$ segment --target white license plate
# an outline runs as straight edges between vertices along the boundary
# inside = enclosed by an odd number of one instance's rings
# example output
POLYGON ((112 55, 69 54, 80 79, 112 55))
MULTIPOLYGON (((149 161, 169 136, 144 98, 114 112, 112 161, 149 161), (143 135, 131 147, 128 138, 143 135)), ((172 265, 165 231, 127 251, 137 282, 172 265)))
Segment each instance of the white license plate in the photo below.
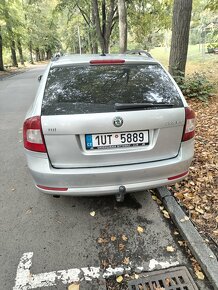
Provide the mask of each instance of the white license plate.
POLYGON ((148 131, 138 131, 134 132, 124 132, 118 133, 96 134, 86 134, 85 136, 86 148, 87 150, 94 149, 106 149, 113 148, 126 147, 141 146, 149 144, 149 136, 148 131))

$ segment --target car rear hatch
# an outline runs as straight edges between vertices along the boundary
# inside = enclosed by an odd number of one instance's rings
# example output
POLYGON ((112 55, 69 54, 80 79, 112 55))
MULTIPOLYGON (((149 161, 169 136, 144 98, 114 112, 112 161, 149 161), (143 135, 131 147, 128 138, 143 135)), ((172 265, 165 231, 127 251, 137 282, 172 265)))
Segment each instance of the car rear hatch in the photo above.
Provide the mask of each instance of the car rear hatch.
POLYGON ((178 155, 185 122, 185 112, 182 100, 175 86, 160 65, 155 63, 127 64, 129 63, 87 64, 53 67, 49 73, 42 105, 41 119, 43 132, 49 158, 53 168, 73 168, 111 166, 149 162, 173 158, 178 155))

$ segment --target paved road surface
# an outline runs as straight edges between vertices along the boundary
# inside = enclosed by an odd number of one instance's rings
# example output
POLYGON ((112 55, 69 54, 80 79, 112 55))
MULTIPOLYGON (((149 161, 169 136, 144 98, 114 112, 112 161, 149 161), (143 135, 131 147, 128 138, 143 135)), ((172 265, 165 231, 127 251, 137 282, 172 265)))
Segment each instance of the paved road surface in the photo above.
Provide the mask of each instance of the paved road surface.
MULTIPOLYGON (((176 245, 167 222, 162 216, 156 203, 147 192, 138 193, 133 197, 128 197, 122 207, 116 203, 114 197, 82 198, 63 197, 59 199, 39 193, 34 187, 27 168, 22 146, 22 123, 26 112, 33 100, 38 84, 37 78, 46 67, 41 66, 0 82, 0 213, 0 289, 14 289, 17 268, 23 253, 33 252, 31 273, 36 274, 60 270, 93 266, 98 267, 103 265, 107 268, 109 264, 115 267, 120 266, 125 258, 129 258, 131 268, 143 267, 147 271, 155 264, 154 259, 159 263, 163 262, 169 264, 177 263, 182 264, 187 264, 186 258, 176 245), (169 244, 177 249, 174 253, 167 253, 166 248, 169 244), (136 230, 138 225, 143 227, 144 231, 141 235, 136 230), (110 241, 111 236, 115 236, 117 241, 110 241), (90 216, 91 211, 97 212, 94 217, 90 216), (121 239, 124 234, 128 239, 121 239), (100 236, 103 240, 98 240, 100 236)), ((43 287, 39 289, 66 289, 66 285, 60 283, 55 286, 43 287)))

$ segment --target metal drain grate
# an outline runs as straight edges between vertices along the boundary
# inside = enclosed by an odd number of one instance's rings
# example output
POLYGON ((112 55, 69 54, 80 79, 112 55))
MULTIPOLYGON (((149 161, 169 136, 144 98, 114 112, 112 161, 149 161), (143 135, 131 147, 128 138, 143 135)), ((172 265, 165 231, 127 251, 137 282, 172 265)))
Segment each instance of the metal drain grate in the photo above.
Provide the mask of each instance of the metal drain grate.
POLYGON ((149 272, 151 273, 146 273, 138 279, 136 280, 132 280, 128 282, 128 289, 131 290, 198 290, 197 286, 194 281, 186 267, 183 266, 181 267, 172 268, 158 271, 149 272))

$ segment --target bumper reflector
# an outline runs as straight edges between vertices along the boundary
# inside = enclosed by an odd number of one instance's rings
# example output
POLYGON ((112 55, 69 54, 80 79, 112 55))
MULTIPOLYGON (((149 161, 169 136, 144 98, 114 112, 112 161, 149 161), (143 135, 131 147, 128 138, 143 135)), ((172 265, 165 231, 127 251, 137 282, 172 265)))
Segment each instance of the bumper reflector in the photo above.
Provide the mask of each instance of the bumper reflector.
POLYGON ((50 187, 39 185, 37 185, 37 187, 43 189, 43 190, 54 191, 66 191, 69 189, 67 188, 62 188, 50 187))
POLYGON ((185 172, 175 176, 169 177, 168 180, 171 180, 178 179, 188 174, 188 171, 185 172))

